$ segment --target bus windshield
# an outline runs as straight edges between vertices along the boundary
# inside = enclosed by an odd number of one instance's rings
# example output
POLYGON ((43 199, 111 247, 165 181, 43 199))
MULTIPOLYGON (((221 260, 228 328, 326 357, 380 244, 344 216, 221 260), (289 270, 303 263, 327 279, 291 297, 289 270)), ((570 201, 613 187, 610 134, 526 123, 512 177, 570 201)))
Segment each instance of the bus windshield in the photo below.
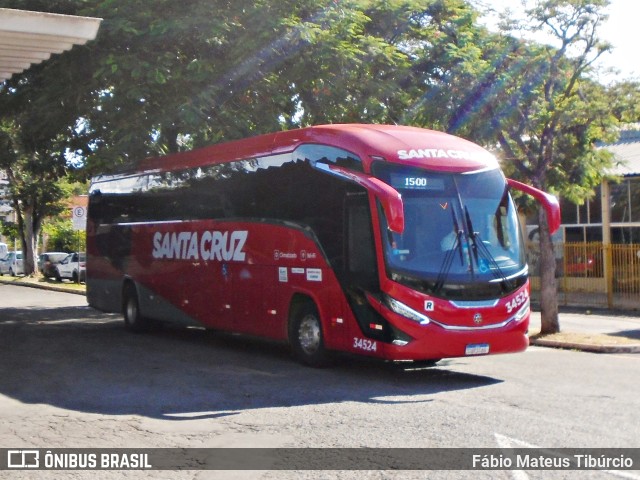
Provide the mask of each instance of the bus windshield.
POLYGON ((496 298, 510 293, 525 283, 527 271, 522 239, 518 223, 517 213, 508 191, 504 177, 498 169, 465 174, 436 172, 394 164, 378 162, 374 165, 374 174, 400 192, 404 203, 405 229, 401 235, 388 231, 382 210, 383 239, 387 273, 392 280, 438 297, 463 300, 496 298))

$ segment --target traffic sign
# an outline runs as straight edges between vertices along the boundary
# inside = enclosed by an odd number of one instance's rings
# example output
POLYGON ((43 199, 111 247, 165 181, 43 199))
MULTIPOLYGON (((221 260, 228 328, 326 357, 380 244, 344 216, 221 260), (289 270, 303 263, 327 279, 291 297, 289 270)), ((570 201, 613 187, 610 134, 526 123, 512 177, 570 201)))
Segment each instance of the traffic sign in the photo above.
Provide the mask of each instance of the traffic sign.
POLYGON ((73 206, 72 209, 72 222, 74 230, 86 230, 86 221, 87 211, 86 207, 82 206, 73 206))

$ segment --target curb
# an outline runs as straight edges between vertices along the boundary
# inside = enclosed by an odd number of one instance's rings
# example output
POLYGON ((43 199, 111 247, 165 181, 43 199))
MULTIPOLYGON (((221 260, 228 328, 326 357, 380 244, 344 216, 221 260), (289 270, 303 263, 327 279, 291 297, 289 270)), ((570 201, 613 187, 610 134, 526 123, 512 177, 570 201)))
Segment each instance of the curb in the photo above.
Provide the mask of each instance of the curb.
POLYGON ((27 282, 13 281, 6 281, 0 278, 0 283, 7 285, 12 285, 24 287, 36 288, 37 289, 54 291, 64 293, 68 293, 86 296, 86 292, 66 288, 61 286, 36 284, 27 282))
POLYGON ((593 353, 640 353, 640 344, 614 345, 601 345, 591 344, 573 343, 541 339, 530 339, 530 345, 562 349, 576 350, 593 353))

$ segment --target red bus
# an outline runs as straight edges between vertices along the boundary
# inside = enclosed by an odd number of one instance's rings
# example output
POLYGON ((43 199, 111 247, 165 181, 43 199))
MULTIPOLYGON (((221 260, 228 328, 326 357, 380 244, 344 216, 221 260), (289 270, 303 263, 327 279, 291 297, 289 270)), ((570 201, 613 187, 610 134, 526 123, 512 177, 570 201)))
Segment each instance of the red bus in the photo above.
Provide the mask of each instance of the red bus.
POLYGON ((559 209, 555 197, 504 177, 494 156, 475 144, 447 134, 413 127, 356 124, 319 126, 275 133, 143 161, 130 170, 94 178, 90 188, 87 235, 87 297, 90 305, 103 311, 122 312, 127 327, 139 333, 157 322, 173 322, 287 341, 300 362, 314 366, 325 364, 331 351, 342 351, 393 360, 436 361, 443 358, 517 352, 528 347, 529 285, 524 246, 510 187, 535 196, 546 208, 552 231, 560 226, 559 209))

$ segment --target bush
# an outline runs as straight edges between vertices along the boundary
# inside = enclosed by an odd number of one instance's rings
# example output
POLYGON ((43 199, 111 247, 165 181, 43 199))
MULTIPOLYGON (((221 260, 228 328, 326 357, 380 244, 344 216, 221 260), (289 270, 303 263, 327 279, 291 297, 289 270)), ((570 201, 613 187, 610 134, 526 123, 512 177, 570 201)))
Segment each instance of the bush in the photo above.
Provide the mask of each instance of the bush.
POLYGON ((62 252, 85 251, 86 243, 86 236, 84 231, 77 231, 73 230, 72 224, 71 220, 60 220, 46 226, 45 229, 48 236, 47 251, 58 251, 62 252))

